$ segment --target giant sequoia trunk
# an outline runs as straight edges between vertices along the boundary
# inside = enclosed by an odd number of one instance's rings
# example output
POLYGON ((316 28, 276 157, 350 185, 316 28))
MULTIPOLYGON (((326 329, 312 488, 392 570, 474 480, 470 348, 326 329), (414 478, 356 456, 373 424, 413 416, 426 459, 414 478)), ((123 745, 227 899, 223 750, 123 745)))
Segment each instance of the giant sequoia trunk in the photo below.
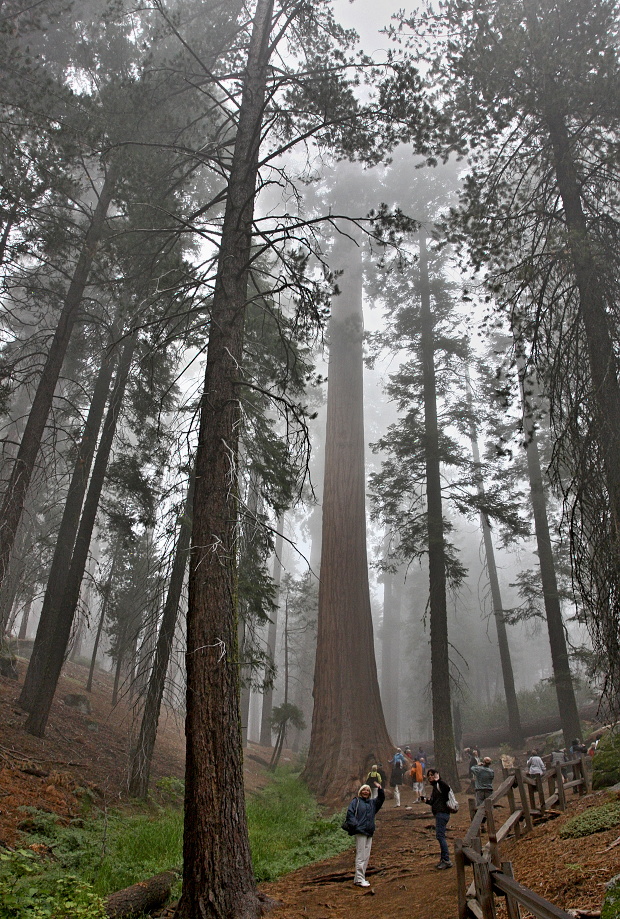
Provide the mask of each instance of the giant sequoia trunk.
POLYGON ((27 492, 45 428, 52 405, 55 389, 83 297, 98 244, 103 234, 107 212, 112 199, 116 183, 116 172, 113 166, 108 171, 78 259, 33 401, 0 511, 0 585, 6 576, 11 552, 21 517, 27 492))
POLYGON ((236 592, 236 544, 238 517, 237 482, 240 376, 259 150, 270 48, 273 0, 258 0, 244 75, 242 98, 228 188, 211 319, 197 453, 187 624, 186 762, 183 887, 175 919, 252 919, 262 913, 251 861, 245 809, 239 704, 240 700, 236 592))
POLYGON ((341 293, 332 299, 328 396, 317 646, 314 685, 314 706, 309 754, 303 777, 315 794, 324 799, 343 800, 356 785, 368 761, 387 760, 391 746, 382 710, 375 659, 369 589, 366 539, 363 394, 362 258, 360 247, 347 237, 339 236, 330 261, 335 270, 345 270, 339 281, 341 293))
POLYGON ((392 737, 399 738, 399 676, 401 656, 400 652, 402 639, 401 628, 402 576, 386 570, 383 577, 384 588, 383 621, 381 631, 381 697, 387 726, 392 737))
POLYGON ((57 613, 55 629, 48 642, 40 680, 37 685, 36 692, 25 727, 28 732, 36 736, 43 736, 67 648, 85 569, 96 516, 117 424, 121 409, 137 337, 135 332, 125 343, 119 362, 114 386, 106 416, 80 523, 62 600, 57 613))
POLYGON ((429 565, 429 589, 432 703, 435 762, 447 782, 456 790, 460 789, 456 763, 451 701, 449 648, 446 591, 445 541, 443 517, 435 367, 434 322, 431 306, 429 274, 425 235, 420 235, 421 347, 425 422, 424 445, 426 473, 428 551, 429 565))
POLYGON ((545 610, 556 692, 565 746, 569 748, 574 738, 581 736, 580 721, 570 669, 569 659, 550 536, 544 487, 534 423, 531 408, 527 405, 521 372, 521 395, 523 407, 523 420, 529 481, 545 610))
MULTIPOLYGON (((480 516, 494 616, 496 628, 508 718, 508 725, 510 742, 515 747, 522 746, 524 739, 515 686, 514 678, 498 575, 491 529, 487 514, 483 511, 480 516)), ((470 437, 474 462, 477 472, 477 490, 480 497, 484 501, 485 490, 481 474, 481 460, 476 428, 474 422, 469 373, 467 379, 468 404, 470 411, 470 437)))

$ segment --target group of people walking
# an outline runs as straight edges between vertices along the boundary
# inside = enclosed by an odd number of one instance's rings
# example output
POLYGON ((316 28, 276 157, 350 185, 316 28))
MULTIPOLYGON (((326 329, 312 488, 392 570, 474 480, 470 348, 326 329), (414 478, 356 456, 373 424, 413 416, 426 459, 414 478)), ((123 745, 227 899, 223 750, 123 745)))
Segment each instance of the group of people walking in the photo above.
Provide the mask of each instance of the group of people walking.
MULTIPOLYGON (((393 789, 395 806, 401 807, 400 789, 407 771, 414 791, 417 796, 415 803, 426 803, 430 805, 435 821, 435 830, 440 849, 440 858, 436 869, 448 869, 452 867, 446 836, 446 830, 451 814, 456 812, 458 806, 450 785, 442 780, 437 769, 430 767, 426 769, 425 757, 422 750, 412 757, 409 750, 398 748, 389 762, 391 766, 390 783, 393 789), (425 773, 432 790, 428 796, 423 795, 425 773)), ((367 888, 370 884, 366 879, 366 871, 372 848, 372 840, 375 830, 375 817, 385 800, 385 772, 379 762, 373 765, 365 782, 349 804, 344 825, 350 834, 356 836, 356 852, 354 885, 367 888)))

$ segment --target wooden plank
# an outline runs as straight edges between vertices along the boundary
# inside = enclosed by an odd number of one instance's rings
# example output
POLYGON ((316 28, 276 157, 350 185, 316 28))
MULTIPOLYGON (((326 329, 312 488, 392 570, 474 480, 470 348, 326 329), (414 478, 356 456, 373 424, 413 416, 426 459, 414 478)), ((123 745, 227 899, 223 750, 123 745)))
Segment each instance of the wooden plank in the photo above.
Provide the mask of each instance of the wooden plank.
MULTIPOLYGON (((519 817, 514 825, 515 837, 519 840, 521 833, 521 827, 520 823, 523 816, 522 810, 516 808, 514 789, 514 785, 508 792, 507 796, 511 815, 518 811, 519 817)), ((499 838, 499 832, 498 834, 498 840, 499 838)), ((515 784, 516 786, 516 779, 515 784)))
POLYGON ((520 826, 520 821, 523 816, 522 812, 520 809, 513 812, 504 823, 497 831, 497 842, 499 843, 509 835, 510 831, 514 825, 515 829, 520 826))
POLYGON ((484 862, 474 864, 474 876, 476 887, 476 898, 481 907, 484 919, 496 919, 496 915, 493 892, 493 880, 491 875, 489 863, 485 860, 484 862))
POLYGON ((461 838, 456 838, 454 844, 454 855, 457 881, 458 915, 459 919, 467 919, 467 901, 465 871, 465 858, 463 852, 463 843, 461 838))
POLYGON ((487 821, 487 828, 489 848, 492 862, 499 868, 500 864, 498 841, 494 816, 492 796, 484 801, 485 810, 487 821))
POLYGON ((491 878, 494 889, 515 899, 538 919, 573 919, 568 913, 538 895, 498 870, 492 872, 491 878))
POLYGON ((557 763, 555 768, 556 770, 556 788, 558 796, 558 805, 563 812, 566 808, 566 802, 564 790, 564 781, 561 764, 557 763))
POLYGON ((490 800, 495 803, 502 799, 515 784, 515 776, 508 776, 500 785, 487 800, 490 800))
POLYGON ((536 782, 536 789, 538 794, 539 800, 539 809, 542 817, 544 816, 545 810, 545 797, 543 783, 543 776, 539 775, 535 776, 536 782))
MULTIPOLYGON (((521 913, 518 901, 509 895, 506 895, 506 905, 509 919, 521 919, 521 913)), ((502 863, 502 872, 508 877, 514 879, 514 875, 512 866, 512 862, 508 861, 502 863)))
POLYGON ((515 772, 515 776, 519 790, 525 825, 527 831, 532 831, 533 827, 527 794, 522 769, 518 768, 515 772))
POLYGON ((467 907, 470 912, 478 919, 485 919, 483 912, 479 904, 475 898, 472 898, 467 901, 467 907))
POLYGON ((551 807, 559 801, 557 792, 554 792, 553 794, 545 799, 545 810, 551 807))

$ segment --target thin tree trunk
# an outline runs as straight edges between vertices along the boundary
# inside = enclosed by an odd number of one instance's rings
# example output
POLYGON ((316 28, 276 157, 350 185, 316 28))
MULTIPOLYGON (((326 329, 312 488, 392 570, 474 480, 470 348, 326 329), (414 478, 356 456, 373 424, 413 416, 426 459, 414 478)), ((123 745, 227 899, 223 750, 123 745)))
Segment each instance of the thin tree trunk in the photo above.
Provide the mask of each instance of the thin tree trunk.
POLYGON ((369 591, 366 537, 363 394, 362 249, 350 238, 339 235, 330 261, 335 269, 345 269, 339 284, 341 292, 332 299, 323 512, 317 646, 314 681, 314 703, 310 748, 303 778, 317 797, 342 800, 359 783, 359 772, 370 755, 374 762, 388 758, 391 745, 382 710, 375 656, 369 591))
POLYGON ((92 653, 88 679, 85 688, 88 693, 92 692, 92 687, 97 655, 101 637, 109 605, 111 592, 116 570, 120 555, 121 543, 120 537, 116 543, 115 549, 102 601, 98 626, 92 653))
POLYGON ((273 0, 258 0, 244 75, 242 98, 229 182, 212 310, 197 455, 187 626, 186 762, 183 887, 175 919, 221 919, 250 919, 262 913, 251 861, 245 807, 239 705, 235 546, 238 524, 238 474, 239 386, 259 151, 270 49, 273 0), (226 788, 214 779, 213 764, 218 763, 218 775, 225 776, 226 788))
POLYGON ((11 551, 22 514, 24 503, 44 431, 52 405, 54 393, 72 332, 77 319, 97 247, 103 234, 107 212, 112 199, 116 183, 116 170, 113 165, 108 171, 90 224, 85 236, 82 248, 38 385, 0 511, 0 585, 7 573, 11 551))
POLYGON ((130 766, 129 792, 132 796, 146 798, 148 794, 150 771, 165 683, 175 631, 191 539, 192 520, 191 516, 193 505, 196 473, 192 472, 188 488, 185 510, 181 520, 167 594, 162 616, 153 665, 148 686, 139 734, 130 766))
MULTIPOLYGON (((267 636, 267 644, 268 652, 271 662, 275 662, 277 628, 282 569, 282 555, 284 542, 283 537, 285 514, 281 514, 277 527, 277 533, 274 550, 273 569, 272 575, 275 588, 275 609, 269 624, 267 636)), ((260 744, 267 747, 272 746, 272 734, 271 717, 273 705, 273 684, 264 690, 261 718, 260 744)))
POLYGON ((425 424, 424 443, 426 471, 428 546, 429 559, 431 672, 433 727, 436 764, 447 782, 456 790, 460 789, 456 761, 452 717, 446 589, 445 544, 443 517, 435 368, 434 322, 431 305, 426 239, 423 232, 420 236, 421 330, 425 424))
POLYGON ((52 702, 62 667, 82 583, 101 493, 108 465, 110 454, 130 370, 137 337, 135 332, 125 343, 119 361, 114 387, 107 412, 77 535, 63 599, 58 611, 54 633, 50 638, 43 669, 31 710, 25 725, 26 731, 37 736, 43 736, 52 702))
POLYGON ((47 583, 41 614, 32 653, 19 700, 20 705, 27 711, 31 711, 45 665, 45 659, 57 628, 58 615, 66 588, 86 490, 110 387, 116 357, 109 350, 105 356, 96 380, 88 413, 65 503, 47 583))
POLYGON ((11 230, 14 225, 18 210, 18 201, 16 200, 13 204, 10 212, 5 223, 0 241, 0 266, 2 265, 5 259, 6 251, 11 230))
POLYGON ((581 736, 581 726, 571 673, 549 528, 546 501, 535 427, 531 409, 526 400, 523 377, 524 367, 520 361, 520 383, 527 464, 545 610, 557 699, 565 745, 567 749, 571 746, 573 739, 581 736))
POLYGON ((111 703, 112 707, 116 707, 118 700, 118 696, 122 667, 126 654, 125 644, 127 635, 127 621, 125 621, 122 626, 119 636, 115 666, 115 675, 111 703))
MULTIPOLYGON (((515 686, 514 677, 503 607, 490 524, 487 514, 483 511, 480 516, 494 616, 496 627, 505 697, 507 706, 509 737, 513 747, 523 746, 524 739, 515 686)), ((478 495, 484 501, 485 491, 481 473, 481 460, 476 428, 473 416, 473 405, 469 372, 466 370, 467 398, 470 415, 470 437, 477 480, 478 495)))
POLYGON ((33 598, 31 597, 25 604, 23 612, 18 635, 18 641, 22 641, 26 640, 28 623, 33 603, 33 598))

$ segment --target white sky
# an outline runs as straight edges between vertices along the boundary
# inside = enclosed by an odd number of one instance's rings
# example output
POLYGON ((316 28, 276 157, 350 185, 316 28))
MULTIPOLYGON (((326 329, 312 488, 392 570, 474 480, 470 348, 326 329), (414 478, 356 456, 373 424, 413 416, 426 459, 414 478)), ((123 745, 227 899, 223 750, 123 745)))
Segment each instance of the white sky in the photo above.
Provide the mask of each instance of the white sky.
POLYGON ((365 51, 370 54, 377 50, 388 47, 390 43, 386 39, 386 37, 379 34, 381 29, 389 25, 392 14, 403 8, 407 9, 415 5, 413 2, 409 4, 392 0, 386 0, 379 2, 372 0, 334 0, 334 8, 337 19, 344 26, 348 28, 354 28, 360 36, 360 42, 365 51))

